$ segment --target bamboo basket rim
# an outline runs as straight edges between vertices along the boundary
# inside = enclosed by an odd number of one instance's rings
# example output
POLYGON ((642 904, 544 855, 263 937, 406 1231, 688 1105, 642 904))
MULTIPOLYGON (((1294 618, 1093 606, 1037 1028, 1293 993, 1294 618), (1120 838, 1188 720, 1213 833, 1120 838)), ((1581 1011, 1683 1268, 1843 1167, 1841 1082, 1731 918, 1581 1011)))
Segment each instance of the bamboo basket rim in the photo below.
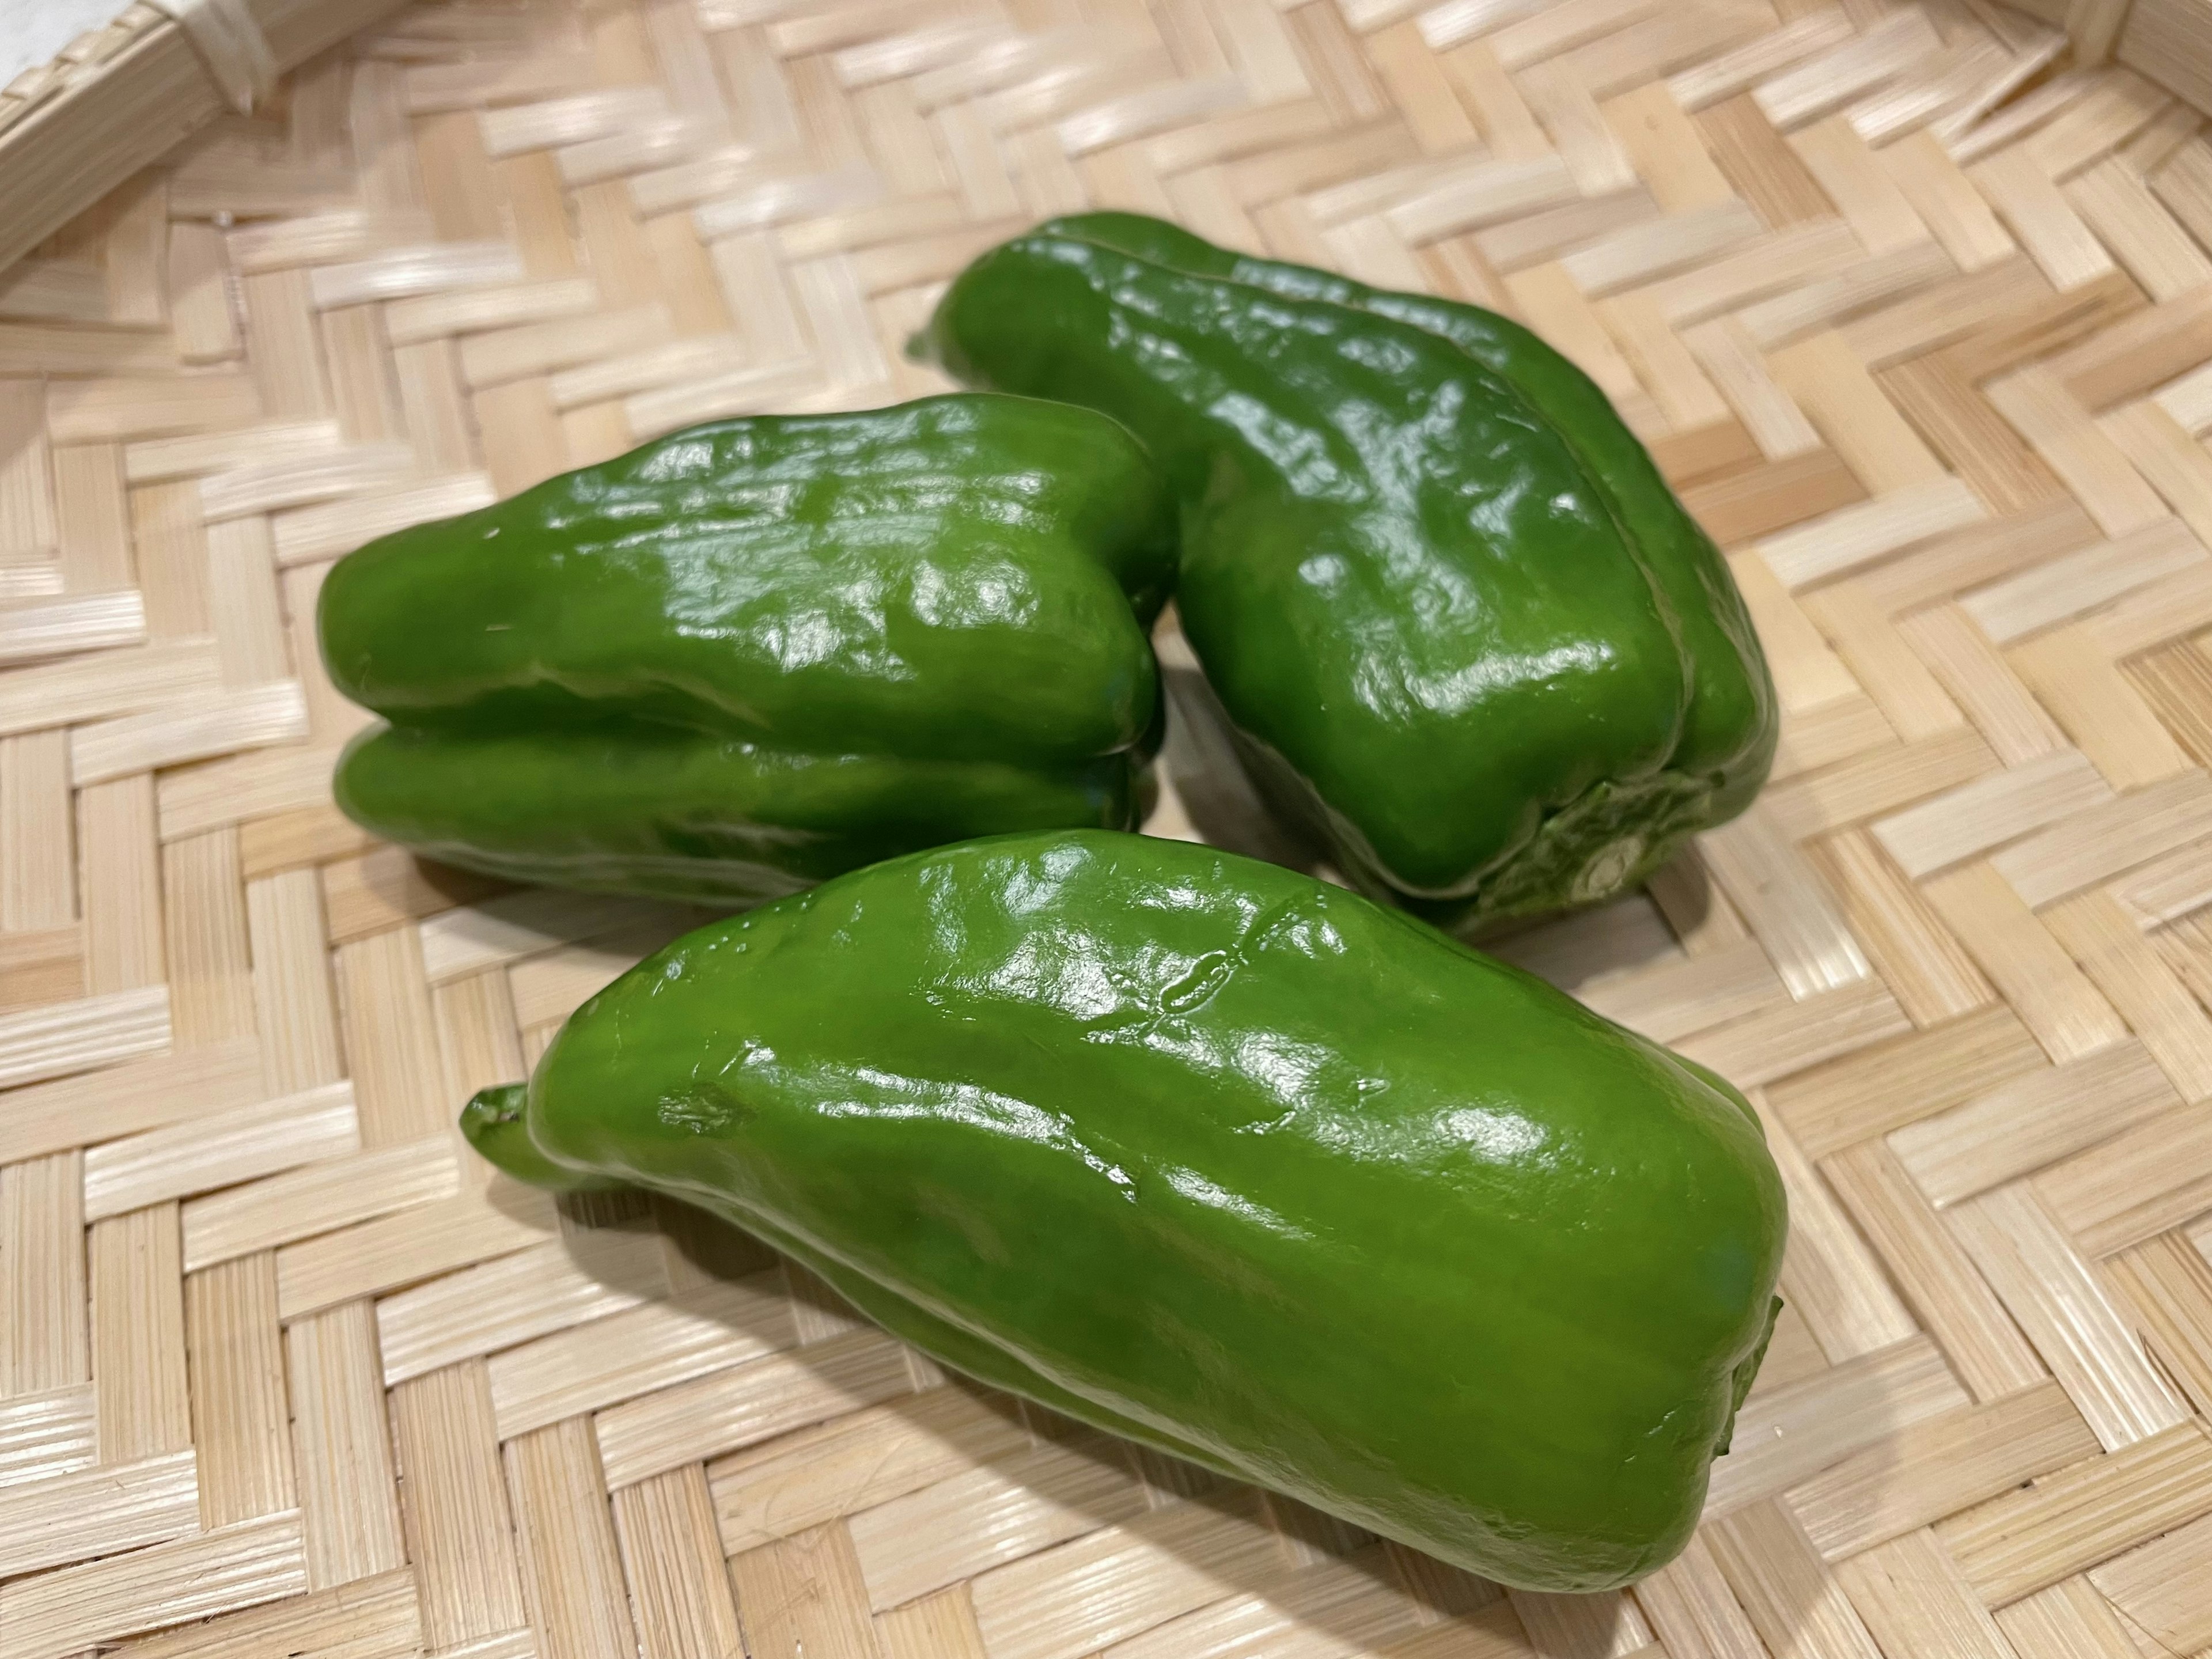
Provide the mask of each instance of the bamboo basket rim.
POLYGON ((0 137, 55 100, 89 93, 112 60, 155 29, 166 27, 181 28, 170 16, 140 0, 135 0, 106 24, 81 33, 46 63, 27 67, 0 88, 0 137))
POLYGON ((179 0, 163 6, 132 0, 109 23, 82 32, 46 63, 25 69, 0 89, 0 274, 7 271, 48 236, 143 167, 161 161, 190 136, 227 111, 245 109, 249 94, 398 8, 401 0, 179 0), (111 92, 118 100, 151 100, 140 106, 107 107, 111 92), (288 46, 274 50, 271 33, 281 33, 288 46), (130 72, 143 65, 144 85, 130 72))

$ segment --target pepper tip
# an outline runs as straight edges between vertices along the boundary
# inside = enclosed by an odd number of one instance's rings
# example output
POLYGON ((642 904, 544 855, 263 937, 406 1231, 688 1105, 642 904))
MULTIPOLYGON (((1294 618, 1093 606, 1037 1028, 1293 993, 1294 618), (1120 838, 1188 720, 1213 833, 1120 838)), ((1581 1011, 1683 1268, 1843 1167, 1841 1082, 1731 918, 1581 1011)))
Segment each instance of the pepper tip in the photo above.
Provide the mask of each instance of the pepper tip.
POLYGON ((459 1129, 472 1148, 495 1168, 526 1184, 556 1192, 606 1191, 619 1188, 623 1182, 556 1164, 530 1138, 526 1120, 527 1085, 514 1083, 482 1089, 467 1102, 459 1116, 459 1129))

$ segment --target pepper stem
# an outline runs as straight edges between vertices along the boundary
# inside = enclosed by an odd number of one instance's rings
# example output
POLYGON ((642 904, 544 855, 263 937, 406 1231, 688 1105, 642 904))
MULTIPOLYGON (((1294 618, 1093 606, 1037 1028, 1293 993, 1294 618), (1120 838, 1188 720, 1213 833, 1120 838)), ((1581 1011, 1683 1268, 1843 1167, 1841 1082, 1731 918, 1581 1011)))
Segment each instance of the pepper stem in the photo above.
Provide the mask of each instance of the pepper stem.
POLYGON ((529 1136, 526 1121, 527 1085, 518 1083, 484 1088, 470 1099, 459 1117, 460 1130, 476 1152, 499 1170, 526 1184, 557 1192, 587 1192, 620 1189, 623 1182, 560 1165, 547 1158, 529 1136))

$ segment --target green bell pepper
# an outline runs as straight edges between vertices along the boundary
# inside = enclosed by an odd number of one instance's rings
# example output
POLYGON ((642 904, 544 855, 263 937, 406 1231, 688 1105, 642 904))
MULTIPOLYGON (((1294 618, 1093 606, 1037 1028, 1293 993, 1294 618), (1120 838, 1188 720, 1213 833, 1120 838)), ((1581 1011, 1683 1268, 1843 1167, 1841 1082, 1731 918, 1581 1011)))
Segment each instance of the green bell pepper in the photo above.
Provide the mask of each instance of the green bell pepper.
POLYGON ((1164 714, 1148 633, 1174 574, 1174 508, 1141 448, 1110 419, 1064 404, 969 393, 859 414, 737 420, 679 433, 475 513, 382 537, 337 562, 320 595, 321 647, 337 690, 387 719, 347 749, 335 780, 338 805, 365 827, 446 861, 524 880, 736 903, 774 897, 884 857, 974 836, 1055 826, 1133 826, 1164 714))
POLYGON ((1263 797, 1322 838, 1356 884, 1452 927, 1607 897, 1644 878, 1689 834, 1741 811, 1765 780, 1778 736, 1775 698, 1759 643, 1726 566, 1594 383, 1525 329, 1468 304, 1373 289, 1318 270, 1234 254, 1156 220, 1111 212, 1057 220, 982 255, 953 282, 917 346, 964 383, 1083 404, 1118 417, 1148 444, 1181 502, 1183 540, 1177 601, 1182 623, 1263 797))
POLYGON ((1093 830, 1000 837, 904 857, 692 933, 611 985, 570 1018, 527 1084, 485 1092, 463 1116, 473 1144, 510 1174, 554 1188, 633 1183, 701 1205, 807 1264, 890 1331, 960 1370, 1100 1426, 1270 1487, 1507 1583, 1567 1592, 1619 1586, 1662 1564, 1685 1544, 1771 1326, 1785 1224, 1784 1194, 1755 1115, 1725 1082, 1409 917, 1297 873, 1198 845, 1093 830))

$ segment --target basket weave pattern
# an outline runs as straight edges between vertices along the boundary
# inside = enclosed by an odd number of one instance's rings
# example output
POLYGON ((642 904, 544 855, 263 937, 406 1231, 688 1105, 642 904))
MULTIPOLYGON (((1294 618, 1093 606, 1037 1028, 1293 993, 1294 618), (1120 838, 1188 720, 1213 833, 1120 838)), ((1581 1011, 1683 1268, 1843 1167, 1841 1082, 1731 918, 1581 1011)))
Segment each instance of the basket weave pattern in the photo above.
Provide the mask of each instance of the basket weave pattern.
MULTIPOLYGON (((1744 0, 487 0, 400 12, 105 202, 0 281, 0 1654, 479 1659, 2124 1659, 2212 1650, 2212 147, 2197 116, 2123 69, 2051 75, 2057 34, 1979 4, 1744 0), (867 406, 939 386, 897 349, 963 260, 1040 215, 1103 204, 1170 214, 1214 239, 1498 307, 1546 332, 1606 386, 1729 555, 1771 653, 1787 719, 1777 777, 1759 805, 1626 902, 1515 936, 1503 951, 1754 1091, 1792 1193, 1788 1310, 1690 1553, 1625 1596, 1516 1593, 945 1377, 758 1247, 671 1206, 552 1200, 486 1175, 451 1130, 471 1090, 520 1076, 575 1003, 693 919, 668 906, 503 889, 370 841, 331 807, 329 764, 360 720, 320 676, 310 619, 328 562, 372 533, 469 507, 688 422, 741 412, 867 406)), ((1235 783, 1182 737, 1158 832, 1231 824, 1235 783)))

